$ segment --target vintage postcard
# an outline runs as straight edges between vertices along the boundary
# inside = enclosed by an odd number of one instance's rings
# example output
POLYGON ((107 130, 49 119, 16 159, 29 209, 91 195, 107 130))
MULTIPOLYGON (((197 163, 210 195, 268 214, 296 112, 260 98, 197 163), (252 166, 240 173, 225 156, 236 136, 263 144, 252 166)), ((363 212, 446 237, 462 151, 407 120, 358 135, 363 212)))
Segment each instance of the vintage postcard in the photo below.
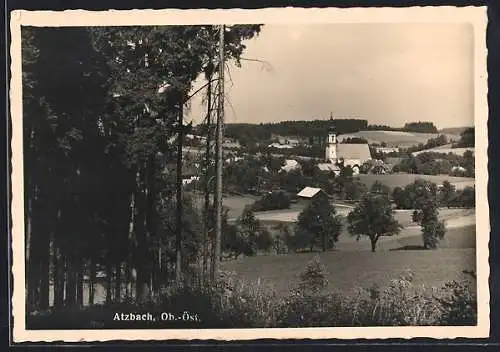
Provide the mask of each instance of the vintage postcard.
POLYGON ((487 190, 487 136, 486 7, 418 7, 396 8, 213 10, 51 11, 15 11, 11 13, 11 86, 12 158, 13 342, 152 340, 352 339, 488 337, 489 333, 488 243, 490 230, 487 190))

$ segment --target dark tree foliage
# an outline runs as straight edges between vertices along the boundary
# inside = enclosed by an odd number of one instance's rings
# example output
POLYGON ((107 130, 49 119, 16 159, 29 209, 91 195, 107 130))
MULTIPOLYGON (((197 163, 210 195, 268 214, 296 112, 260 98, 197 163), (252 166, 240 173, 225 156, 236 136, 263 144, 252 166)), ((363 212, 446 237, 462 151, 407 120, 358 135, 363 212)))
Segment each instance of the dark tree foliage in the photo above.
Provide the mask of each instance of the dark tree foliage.
POLYGON ((271 210, 288 209, 290 206, 290 198, 283 192, 273 192, 264 196, 260 199, 255 202, 252 206, 252 211, 266 211, 271 210))
MULTIPOLYGON (((179 107, 184 104, 195 80, 217 66, 217 29, 213 26, 153 26, 149 27, 38 28, 22 27, 24 156, 26 217, 27 312, 48 309, 51 281, 54 294, 53 306, 83 306, 83 290, 88 289, 89 304, 93 303, 97 274, 104 274, 106 285, 106 302, 119 302, 125 298, 148 299, 172 278, 175 262, 173 238, 176 231, 175 210, 175 176, 167 171, 166 165, 176 160, 175 144, 180 130, 182 137, 190 128, 178 124, 179 107), (159 84, 170 84, 167 92, 158 95, 159 84)), ((198 262, 200 247, 200 216, 188 196, 183 199, 182 270, 187 272, 189 266, 198 262)), ((239 64, 245 48, 244 41, 259 33, 260 25, 231 26, 225 33, 226 58, 239 64)))
POLYGON ((366 129, 367 125, 367 120, 355 119, 336 119, 332 120, 292 121, 286 121, 275 123, 247 124, 226 124, 226 132, 227 136, 238 140, 247 147, 254 146, 256 143, 270 140, 272 135, 291 136, 298 136, 303 138, 308 141, 314 138, 318 138, 320 144, 322 144, 329 128, 334 127, 338 134, 353 133, 366 129))
POLYGON ((314 247, 319 246, 324 251, 334 248, 342 227, 341 219, 336 214, 335 206, 331 204, 328 198, 319 196, 314 198, 310 205, 300 213, 298 218, 296 236, 298 240, 297 245, 304 246, 300 248, 308 248, 312 251, 314 247))
POLYGON ((368 144, 368 142, 366 139, 359 137, 349 137, 342 139, 341 143, 348 144, 368 144))
POLYGON ((403 130, 408 132, 429 133, 437 133, 438 131, 435 125, 431 122, 422 122, 418 121, 420 122, 415 122, 405 123, 403 130))
POLYGON ((465 148, 468 147, 474 147, 475 145, 475 131, 474 127, 470 127, 472 128, 468 128, 461 133, 461 137, 459 141, 453 146, 455 147, 465 148))

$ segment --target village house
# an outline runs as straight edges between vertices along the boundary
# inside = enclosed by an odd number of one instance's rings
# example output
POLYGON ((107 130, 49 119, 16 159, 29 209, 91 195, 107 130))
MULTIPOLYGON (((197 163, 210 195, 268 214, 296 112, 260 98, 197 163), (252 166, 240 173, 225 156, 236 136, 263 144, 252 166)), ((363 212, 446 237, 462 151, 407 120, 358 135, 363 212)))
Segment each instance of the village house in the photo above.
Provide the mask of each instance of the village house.
POLYGON ((236 140, 229 138, 225 138, 223 142, 222 147, 226 149, 240 149, 241 147, 240 143, 236 140))
POLYGON ((399 151, 399 148, 397 147, 376 147, 375 149, 377 153, 387 154, 400 152, 399 151))
POLYGON ((286 159, 288 160, 285 160, 284 164, 281 168, 280 170, 283 172, 288 172, 301 169, 301 165, 296 160, 290 159, 286 159))

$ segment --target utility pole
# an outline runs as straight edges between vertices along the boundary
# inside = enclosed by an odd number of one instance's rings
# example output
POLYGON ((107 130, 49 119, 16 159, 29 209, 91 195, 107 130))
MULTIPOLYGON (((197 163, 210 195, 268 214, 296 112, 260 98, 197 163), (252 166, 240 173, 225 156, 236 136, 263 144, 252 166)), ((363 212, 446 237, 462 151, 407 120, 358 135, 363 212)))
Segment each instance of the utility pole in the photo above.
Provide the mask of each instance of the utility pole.
POLYGON ((210 235, 209 228, 210 224, 209 220, 210 216, 210 173, 211 167, 210 163, 211 157, 211 140, 212 132, 211 134, 212 125, 211 127, 212 104, 212 86, 211 82, 212 76, 212 72, 208 72, 209 83, 207 87, 207 118, 206 122, 207 132, 206 136, 205 165, 204 203, 203 236, 202 270, 202 277, 203 283, 209 282, 208 281, 209 242, 210 235))
POLYGON ((178 125, 179 130, 178 134, 177 163, 176 186, 177 190, 176 195, 177 210, 176 229, 176 265, 175 278, 178 285, 181 283, 182 247, 182 221, 183 215, 182 198, 182 168, 183 164, 182 159, 183 131, 183 102, 181 101, 179 106, 178 125))
POLYGON ((222 171, 223 155, 222 150, 223 130, 224 108, 224 66, 225 62, 224 45, 224 36, 225 26, 220 24, 219 33, 219 80, 217 120, 217 157, 216 180, 216 213, 215 236, 215 247, 213 252, 212 279, 213 280, 217 279, 220 265, 222 228, 222 171))

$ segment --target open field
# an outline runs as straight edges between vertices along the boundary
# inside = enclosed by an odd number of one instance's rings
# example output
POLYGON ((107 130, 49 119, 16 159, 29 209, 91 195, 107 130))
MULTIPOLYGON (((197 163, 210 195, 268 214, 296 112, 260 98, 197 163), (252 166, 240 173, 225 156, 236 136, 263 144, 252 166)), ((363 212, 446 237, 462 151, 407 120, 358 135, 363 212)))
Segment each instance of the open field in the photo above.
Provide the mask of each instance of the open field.
MULTIPOLYGON (((401 147, 410 147, 421 143, 425 144, 429 139, 437 137, 440 133, 420 133, 412 132, 390 131, 360 131, 355 133, 340 135, 338 137, 340 141, 344 138, 349 137, 358 137, 366 139, 370 144, 375 143, 380 143, 385 142, 388 146, 401 147)), ((461 136, 453 134, 446 134, 447 139, 459 140, 461 136)))
POLYGON ((468 186, 475 186, 475 178, 460 177, 456 177, 445 175, 429 175, 415 174, 397 173, 395 174, 376 175, 374 174, 360 174, 358 178, 367 186, 368 190, 372 185, 377 180, 393 189, 398 186, 402 188, 418 179, 423 179, 428 180, 439 185, 443 183, 446 180, 455 185, 457 189, 462 189, 468 186))
POLYGON ((471 151, 473 154, 475 150, 475 148, 450 148, 452 147, 445 148, 445 146, 440 146, 442 147, 430 148, 432 149, 427 149, 412 153, 413 156, 416 156, 422 153, 431 152, 435 153, 448 154, 450 153, 461 156, 467 151, 471 151))
POLYGON ((375 253, 369 251, 370 244, 368 240, 364 238, 357 242, 351 237, 343 235, 339 240, 337 250, 324 253, 307 253, 279 255, 270 255, 247 258, 222 264, 224 269, 235 272, 238 277, 250 283, 258 281, 282 294, 286 294, 306 265, 316 254, 320 256, 322 263, 327 266, 329 285, 328 290, 337 290, 348 292, 358 287, 363 287, 367 288, 375 284, 382 286, 386 285, 391 280, 408 270, 413 271, 416 284, 439 287, 448 281, 458 278, 463 270, 475 270, 475 226, 449 229, 446 238, 437 250, 418 250, 422 243, 418 229, 413 235, 390 238, 381 240, 375 253))

